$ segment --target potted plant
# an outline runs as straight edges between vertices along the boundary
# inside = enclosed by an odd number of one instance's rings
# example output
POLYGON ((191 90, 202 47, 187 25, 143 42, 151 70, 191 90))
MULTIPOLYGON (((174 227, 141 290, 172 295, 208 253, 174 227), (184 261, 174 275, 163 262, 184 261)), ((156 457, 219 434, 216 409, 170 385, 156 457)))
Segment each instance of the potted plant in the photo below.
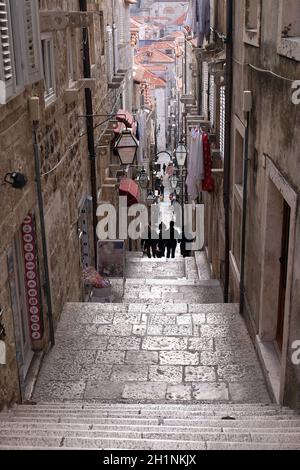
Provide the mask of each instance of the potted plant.
POLYGON ((93 292, 92 293, 94 297, 107 297, 111 295, 111 284, 109 280, 105 279, 97 272, 95 268, 91 267, 88 267, 83 270, 83 279, 86 285, 90 286, 91 287, 93 292))

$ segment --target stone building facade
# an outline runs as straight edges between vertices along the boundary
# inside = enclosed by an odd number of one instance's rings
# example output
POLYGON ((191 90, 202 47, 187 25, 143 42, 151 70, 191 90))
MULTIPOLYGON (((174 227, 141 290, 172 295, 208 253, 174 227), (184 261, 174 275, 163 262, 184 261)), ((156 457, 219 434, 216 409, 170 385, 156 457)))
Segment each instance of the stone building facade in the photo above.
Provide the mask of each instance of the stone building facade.
POLYGON ((201 112, 203 118, 211 121, 211 138, 214 149, 214 174, 216 186, 214 193, 204 195, 206 215, 206 247, 214 273, 226 287, 226 253, 225 212, 223 202, 226 165, 230 165, 229 203, 229 301, 241 302, 241 312, 245 317, 262 363, 270 388, 276 401, 296 408, 300 408, 300 381, 299 350, 300 328, 299 309, 300 249, 300 217, 298 200, 300 187, 299 172, 300 121, 299 92, 300 54, 299 30, 300 18, 299 2, 291 0, 253 0, 233 1, 232 61, 233 73, 233 89, 229 101, 232 107, 232 113, 226 124, 226 105, 228 101, 228 91, 226 87, 226 38, 228 45, 227 12, 228 1, 211 2, 213 8, 211 44, 195 50, 201 69, 200 92, 201 112), (224 136, 230 120, 230 140, 224 136))
POLYGON ((0 287, 1 323, 5 328, 6 336, 1 337, 6 347, 5 364, 0 365, 0 406, 28 398, 32 382, 44 351, 48 348, 50 338, 48 317, 50 304, 46 294, 46 273, 36 179, 39 170, 41 181, 54 331, 65 301, 83 301, 85 294, 82 278, 82 267, 94 262, 94 248, 90 162, 87 140, 85 89, 91 90, 93 113, 100 115, 94 118, 97 202, 110 197, 104 194, 106 178, 109 178, 109 166, 112 162, 110 122, 103 124, 108 115, 115 115, 120 108, 131 106, 132 53, 129 32, 129 1, 119 0, 114 9, 120 14, 115 19, 111 0, 87 1, 87 12, 80 11, 83 2, 55 0, 5 0, 0 6, 1 41, 0 46, 0 164, 2 182, 6 174, 8 183, 1 184, 0 225, 0 287), (91 71, 91 77, 85 77, 83 65, 83 42, 89 40, 91 71), (21 190, 13 187, 15 172, 26 176, 27 183, 21 190), (40 170, 35 167, 34 148, 39 151, 40 170), (115 58, 113 64, 111 52, 114 47, 115 58), (39 119, 34 128, 32 121, 39 119))

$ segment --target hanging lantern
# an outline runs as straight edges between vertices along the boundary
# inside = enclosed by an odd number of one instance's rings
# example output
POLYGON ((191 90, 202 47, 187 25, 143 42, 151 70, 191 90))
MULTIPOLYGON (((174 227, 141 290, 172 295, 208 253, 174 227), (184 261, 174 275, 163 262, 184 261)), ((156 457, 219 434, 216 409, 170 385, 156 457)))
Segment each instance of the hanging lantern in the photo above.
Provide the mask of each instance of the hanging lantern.
POLYGON ((137 151, 139 144, 138 140, 135 138, 130 130, 124 130, 120 135, 115 145, 116 150, 120 159, 122 165, 126 166, 127 165, 133 165, 134 161, 136 157, 137 151))

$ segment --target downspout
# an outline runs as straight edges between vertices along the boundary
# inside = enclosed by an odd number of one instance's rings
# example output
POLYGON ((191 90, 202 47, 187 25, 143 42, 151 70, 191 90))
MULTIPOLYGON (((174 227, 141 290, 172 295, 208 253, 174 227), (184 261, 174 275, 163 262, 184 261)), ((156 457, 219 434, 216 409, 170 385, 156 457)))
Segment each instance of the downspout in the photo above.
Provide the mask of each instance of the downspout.
POLYGON ((232 94, 233 66, 233 0, 227 0, 227 8, 226 12, 227 16, 226 49, 226 85, 225 118, 225 144, 224 167, 224 180, 223 197, 225 217, 225 258, 224 291, 224 302, 229 303, 229 287, 230 265, 230 190, 231 156, 231 144, 232 94))
MULTIPOLYGON (((94 129, 93 106, 92 93, 90 88, 86 88, 85 91, 86 115, 87 136, 88 142, 88 147, 90 163, 90 178, 93 209, 93 224, 94 246, 94 255, 95 267, 97 267, 97 237, 96 232, 97 222, 97 218, 96 214, 97 210, 97 190, 96 167, 95 141, 94 138, 94 129)), ((83 56, 84 78, 91 78, 91 73, 90 52, 88 28, 83 28, 83 56)), ((87 0, 79 0, 80 12, 87 12, 87 0)))
POLYGON ((42 249, 43 253, 43 259, 45 282, 44 289, 45 289, 49 327, 51 345, 54 346, 55 344, 54 326, 53 317, 53 312, 51 294, 51 289, 47 245, 45 224, 44 211, 44 207, 42 191, 41 178, 40 153, 40 149, 38 143, 37 137, 38 121, 34 121, 32 131, 35 165, 35 172, 38 203, 39 214, 41 230, 42 249))
POLYGON ((249 122, 250 112, 247 112, 246 120, 246 124, 244 144, 244 158, 243 181, 243 201, 242 224, 242 228, 241 255, 241 264, 240 287, 240 314, 243 315, 244 314, 245 292, 245 260, 246 238, 247 210, 248 177, 249 149, 249 122))

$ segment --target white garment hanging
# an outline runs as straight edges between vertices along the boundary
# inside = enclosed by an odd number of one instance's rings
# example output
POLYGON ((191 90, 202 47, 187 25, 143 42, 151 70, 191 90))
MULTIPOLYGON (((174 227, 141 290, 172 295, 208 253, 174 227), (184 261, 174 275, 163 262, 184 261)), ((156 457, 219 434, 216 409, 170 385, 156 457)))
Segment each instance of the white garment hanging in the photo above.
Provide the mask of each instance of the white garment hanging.
POLYGON ((189 156, 188 163, 188 176, 186 182, 187 187, 189 196, 194 200, 198 197, 200 190, 201 192, 202 181, 204 178, 204 165, 203 146, 202 133, 199 128, 193 128, 191 131, 191 143, 189 156))

